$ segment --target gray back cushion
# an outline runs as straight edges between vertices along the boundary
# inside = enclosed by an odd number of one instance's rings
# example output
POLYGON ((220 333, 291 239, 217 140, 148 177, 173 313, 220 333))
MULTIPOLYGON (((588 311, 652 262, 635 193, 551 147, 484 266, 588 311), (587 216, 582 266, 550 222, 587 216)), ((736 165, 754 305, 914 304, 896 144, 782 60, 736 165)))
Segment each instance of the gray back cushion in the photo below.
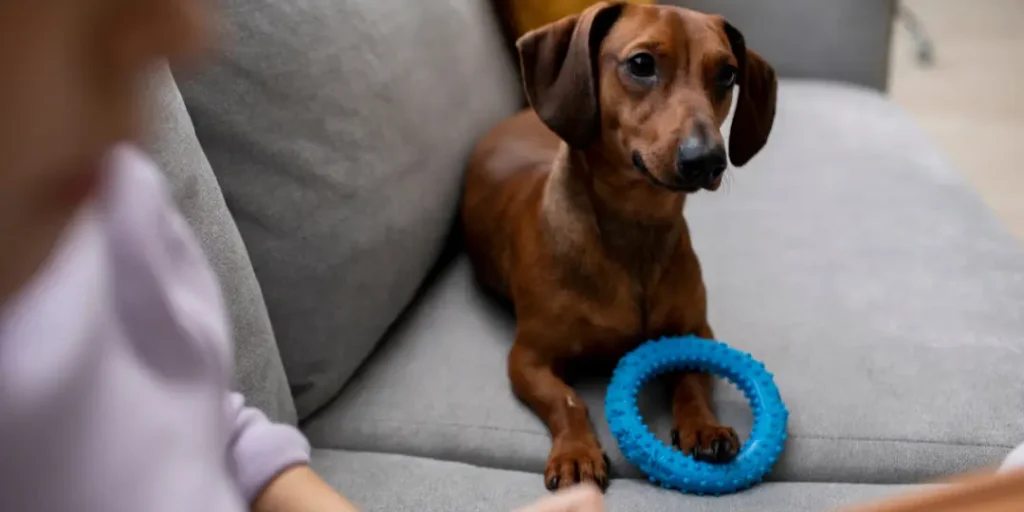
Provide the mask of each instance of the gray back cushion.
POLYGON ((663 3, 680 5, 704 12, 722 14, 744 34, 749 47, 764 55, 780 74, 787 77, 824 79, 848 82, 883 90, 887 87, 891 35, 896 7, 896 0, 664 0, 663 3))
POLYGON ((262 409, 271 418, 284 422, 295 422, 296 414, 259 285, 254 274, 246 249, 224 201, 216 178, 198 141, 180 94, 167 68, 163 67, 153 76, 148 92, 150 117, 146 139, 147 150, 165 173, 178 206, 195 232, 220 281, 233 326, 236 385, 250 404, 262 409))
POLYGON ((519 83, 503 52, 496 22, 486 0, 434 0, 427 2, 397 2, 377 0, 223 0, 224 52, 204 73, 180 84, 197 131, 248 249, 263 291, 300 418, 330 401, 406 306, 440 252, 457 210, 464 164, 478 136, 517 107, 519 83))

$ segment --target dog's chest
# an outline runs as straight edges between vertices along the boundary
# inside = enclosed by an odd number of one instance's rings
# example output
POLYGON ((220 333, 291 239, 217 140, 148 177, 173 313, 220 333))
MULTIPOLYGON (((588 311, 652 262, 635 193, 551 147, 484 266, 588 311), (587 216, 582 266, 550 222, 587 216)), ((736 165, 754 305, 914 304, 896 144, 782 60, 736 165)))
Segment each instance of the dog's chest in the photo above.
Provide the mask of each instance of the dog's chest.
POLYGON ((567 357, 586 356, 618 356, 653 337, 693 333, 705 325, 704 291, 698 263, 689 242, 688 230, 683 222, 641 223, 611 216, 595 215, 573 205, 564 195, 552 194, 546 203, 542 245, 550 248, 556 286, 538 286, 531 298, 538 299, 544 328, 562 340, 559 344, 567 357))
POLYGON ((591 355, 617 357, 649 339, 666 335, 692 334, 705 325, 705 307, 703 286, 698 279, 682 279, 675 268, 656 268, 643 273, 642 269, 627 268, 607 259, 597 263, 572 265, 575 275, 569 278, 567 290, 572 290, 571 297, 560 311, 558 322, 564 325, 571 341, 568 348, 572 356, 587 356, 591 355))

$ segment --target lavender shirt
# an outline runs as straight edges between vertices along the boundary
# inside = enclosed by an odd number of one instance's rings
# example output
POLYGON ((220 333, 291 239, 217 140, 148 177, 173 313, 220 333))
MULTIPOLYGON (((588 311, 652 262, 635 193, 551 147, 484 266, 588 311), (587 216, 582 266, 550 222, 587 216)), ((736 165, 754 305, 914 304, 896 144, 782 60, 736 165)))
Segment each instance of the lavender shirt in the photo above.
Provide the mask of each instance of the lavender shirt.
POLYGON ((233 360, 227 318, 217 282, 189 227, 177 211, 156 166, 131 146, 120 146, 111 151, 102 188, 94 200, 82 207, 41 272, 0 310, 0 510, 28 512, 230 512, 247 510, 248 504, 271 479, 287 467, 309 461, 309 444, 295 428, 272 423, 259 411, 244 406, 242 396, 229 391, 233 360))

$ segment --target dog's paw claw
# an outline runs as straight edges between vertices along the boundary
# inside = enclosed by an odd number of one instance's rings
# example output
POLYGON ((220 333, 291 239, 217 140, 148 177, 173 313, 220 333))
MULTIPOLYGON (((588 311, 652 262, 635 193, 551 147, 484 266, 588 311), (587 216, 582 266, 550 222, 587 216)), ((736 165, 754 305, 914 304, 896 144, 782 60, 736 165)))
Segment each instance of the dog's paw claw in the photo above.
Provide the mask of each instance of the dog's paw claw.
POLYGON ((732 428, 721 425, 701 425, 686 429, 678 429, 673 431, 673 444, 684 453, 691 455, 698 461, 714 463, 726 463, 732 461, 739 452, 740 444, 738 436, 732 428))
POLYGON ((545 469, 545 477, 546 487, 551 491, 571 487, 581 483, 592 483, 603 490, 607 488, 609 480, 607 458, 596 441, 591 442, 569 441, 567 442, 557 442, 553 448, 545 469))
POLYGON ((550 491, 554 491, 554 490, 558 489, 559 480, 559 476, 553 476, 547 480, 546 484, 546 488, 550 491))

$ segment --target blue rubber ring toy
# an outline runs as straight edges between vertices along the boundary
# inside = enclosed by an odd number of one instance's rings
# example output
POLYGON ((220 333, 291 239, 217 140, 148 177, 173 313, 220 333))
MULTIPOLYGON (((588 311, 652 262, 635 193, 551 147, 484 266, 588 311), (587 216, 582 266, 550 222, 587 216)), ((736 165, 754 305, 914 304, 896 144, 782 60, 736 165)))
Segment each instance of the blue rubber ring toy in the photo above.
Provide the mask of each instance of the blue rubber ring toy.
POLYGON ((734 349, 723 343, 693 336, 663 338, 645 343, 621 359, 614 372, 606 395, 606 415, 612 433, 625 457, 647 475, 652 483, 687 493, 706 495, 728 494, 746 489, 760 482, 777 461, 785 445, 788 413, 772 377, 763 364, 744 352, 734 349), (742 445, 736 458, 729 463, 719 464, 698 461, 658 440, 642 420, 637 405, 638 391, 651 379, 663 373, 682 370, 701 370, 726 378, 738 387, 748 399, 753 410, 754 422, 749 440, 742 445))

